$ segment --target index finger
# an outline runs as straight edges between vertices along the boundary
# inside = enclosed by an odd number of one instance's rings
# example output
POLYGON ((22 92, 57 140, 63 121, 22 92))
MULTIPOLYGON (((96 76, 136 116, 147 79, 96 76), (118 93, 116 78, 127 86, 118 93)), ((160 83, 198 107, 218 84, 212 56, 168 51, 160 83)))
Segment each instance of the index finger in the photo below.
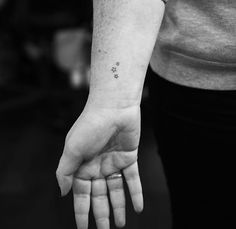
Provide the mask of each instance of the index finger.
POLYGON ((139 174, 137 161, 135 163, 124 169, 123 172, 124 175, 128 186, 132 201, 134 208, 136 212, 141 212, 143 209, 143 199, 142 188, 139 174))
POLYGON ((74 204, 75 217, 77 226, 78 229, 87 229, 88 227, 88 217, 90 205, 91 182, 90 180, 83 180, 78 178, 74 178, 73 184, 74 204))

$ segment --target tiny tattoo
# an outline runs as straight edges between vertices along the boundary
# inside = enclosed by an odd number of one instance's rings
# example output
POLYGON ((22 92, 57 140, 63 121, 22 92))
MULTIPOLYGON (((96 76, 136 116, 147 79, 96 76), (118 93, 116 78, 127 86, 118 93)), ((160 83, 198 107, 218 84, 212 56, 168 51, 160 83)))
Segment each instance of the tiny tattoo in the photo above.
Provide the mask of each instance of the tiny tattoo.
POLYGON ((114 75, 114 79, 115 77, 117 79, 119 76, 117 72, 119 70, 117 68, 120 64, 120 62, 116 62, 115 65, 117 66, 113 66, 111 69, 112 73, 114 73, 113 77, 114 75))
POLYGON ((112 67, 111 70, 113 73, 117 71, 116 67, 112 67))

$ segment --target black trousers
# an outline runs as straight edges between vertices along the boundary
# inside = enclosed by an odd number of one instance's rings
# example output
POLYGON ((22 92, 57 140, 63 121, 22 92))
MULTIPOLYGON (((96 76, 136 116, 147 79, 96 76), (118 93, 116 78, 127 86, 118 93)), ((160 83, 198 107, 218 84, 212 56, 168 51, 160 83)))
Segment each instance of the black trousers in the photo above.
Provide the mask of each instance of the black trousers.
POLYGON ((222 228, 236 228, 236 204, 235 206, 236 167, 236 91, 224 91, 200 89, 183 86, 167 81, 151 71, 149 78, 149 87, 153 126, 158 146, 158 152, 161 156, 170 193, 173 219, 173 228, 178 229, 189 229, 196 228, 201 229, 205 228, 209 229, 217 227, 222 228))

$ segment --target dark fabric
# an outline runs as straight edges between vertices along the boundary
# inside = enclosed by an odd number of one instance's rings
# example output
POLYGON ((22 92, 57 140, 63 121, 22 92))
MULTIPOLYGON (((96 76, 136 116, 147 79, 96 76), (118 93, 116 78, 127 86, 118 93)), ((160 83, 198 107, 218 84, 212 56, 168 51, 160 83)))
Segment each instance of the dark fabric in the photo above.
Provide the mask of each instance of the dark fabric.
POLYGON ((175 229, 210 228, 235 228, 236 215, 235 214, 235 170, 236 138, 236 91, 225 91, 209 90, 186 87, 172 83, 162 78, 151 71, 149 78, 149 87, 152 119, 158 146, 158 152, 161 156, 167 180, 171 198, 173 221, 173 225, 175 229))

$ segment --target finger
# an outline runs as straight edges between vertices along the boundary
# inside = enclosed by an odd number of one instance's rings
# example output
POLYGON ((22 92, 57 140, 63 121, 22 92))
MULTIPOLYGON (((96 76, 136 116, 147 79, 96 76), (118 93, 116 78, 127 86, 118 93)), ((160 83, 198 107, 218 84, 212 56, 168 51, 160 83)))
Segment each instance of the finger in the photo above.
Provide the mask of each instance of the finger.
POLYGON ((123 186, 123 178, 121 177, 119 178, 111 179, 107 179, 107 183, 109 191, 111 203, 113 208, 114 217, 116 226, 119 227, 123 227, 125 224, 125 196, 123 186))
POLYGON ((73 176, 74 172, 78 169, 79 165, 81 164, 82 158, 79 154, 72 150, 69 150, 65 145, 63 153, 60 159, 56 174, 57 176, 58 183, 60 187, 62 196, 66 195, 70 190, 72 186, 73 180, 73 176))
POLYGON ((109 229, 109 204, 107 196, 107 187, 105 179, 97 179, 92 181, 92 199, 93 211, 96 223, 98 229, 109 229))
POLYGON ((135 163, 123 170, 123 173, 125 177, 126 181, 128 185, 129 190, 134 208, 136 212, 141 212, 143 209, 143 199, 142 188, 140 179, 139 175, 138 166, 137 162, 135 163))
POLYGON ((87 229, 88 227, 88 217, 90 205, 91 182, 90 180, 83 180, 78 178, 74 178, 73 183, 74 206, 75 216, 75 218, 77 226, 78 229, 87 229))

